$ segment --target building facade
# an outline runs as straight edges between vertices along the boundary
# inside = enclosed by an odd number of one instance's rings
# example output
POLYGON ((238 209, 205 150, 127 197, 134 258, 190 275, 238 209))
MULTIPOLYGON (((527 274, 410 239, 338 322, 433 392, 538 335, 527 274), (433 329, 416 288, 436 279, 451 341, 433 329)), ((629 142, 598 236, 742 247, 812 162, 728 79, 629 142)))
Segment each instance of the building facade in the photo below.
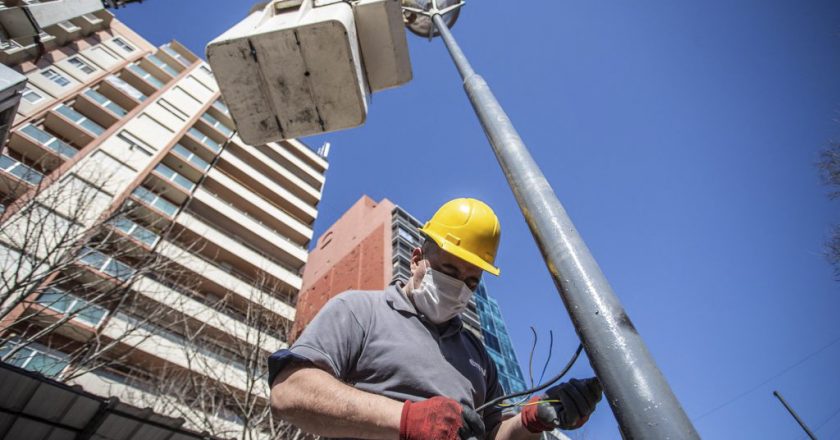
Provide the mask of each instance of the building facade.
MULTIPOLYGON (((387 199, 377 202, 364 195, 319 237, 315 247, 311 252, 303 276, 303 285, 298 303, 297 316, 293 329, 293 338, 300 334, 306 326, 329 299, 346 290, 380 290, 392 282, 400 281, 406 282, 410 275, 410 261, 412 250, 422 244, 421 222, 404 210, 387 199)), ((487 294, 483 281, 461 318, 466 328, 483 340, 488 351, 498 368, 500 382, 507 392, 525 390, 525 383, 497 302, 487 294)))
MULTIPOLYGON (((208 65, 175 40, 157 48, 110 15, 98 0, 93 10, 41 29, 37 37, 0 35, 0 61, 26 79, 0 162, 0 360, 81 385, 88 391, 182 415, 217 397, 198 396, 199 388, 213 388, 264 409, 267 405, 263 373, 266 356, 285 345, 285 336, 295 318, 295 307, 328 165, 327 158, 297 140, 253 146, 241 142, 208 65), (177 387, 184 383, 205 384, 186 391, 177 387), (164 408, 162 396, 180 394, 164 408)), ((202 408, 232 432, 247 421, 224 396, 215 407, 202 408)), ((0 20, 12 16, 21 6, 0 6, 0 20)), ((199 431, 208 429, 185 416, 199 431)))
POLYGON ((500 382, 506 394, 524 391, 527 387, 509 335, 507 331, 506 325, 497 301, 487 294, 486 284, 482 281, 475 293, 474 298, 486 349, 497 366, 500 382))

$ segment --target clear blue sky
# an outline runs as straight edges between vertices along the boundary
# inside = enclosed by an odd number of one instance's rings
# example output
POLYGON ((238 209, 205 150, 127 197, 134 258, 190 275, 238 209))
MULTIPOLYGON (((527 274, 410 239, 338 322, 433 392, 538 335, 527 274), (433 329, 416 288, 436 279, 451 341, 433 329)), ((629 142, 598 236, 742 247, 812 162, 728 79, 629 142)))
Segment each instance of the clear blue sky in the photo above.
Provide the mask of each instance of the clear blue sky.
MULTIPOLYGON (((840 439, 840 407, 840 342, 799 361, 840 337, 840 289, 821 253, 832 224, 840 220, 838 204, 828 200, 815 168, 819 150, 840 133, 840 4, 831 0, 796 1, 763 0, 684 2, 665 1, 627 2, 473 0, 453 30, 475 67, 491 84, 566 207, 701 435, 711 439, 797 439, 805 436, 770 393, 778 388, 822 439, 840 439)), ((488 288, 502 306, 522 364, 526 368, 532 324, 544 335, 552 328, 556 341, 550 372, 559 368, 575 348, 577 339, 534 243, 463 93, 456 73, 441 43, 409 36, 415 79, 405 87, 374 95, 365 127, 306 140, 314 147, 327 140, 333 143, 327 183, 315 230, 318 235, 363 194, 392 200, 423 220, 450 197, 471 196, 486 200, 502 219, 503 240, 498 261, 503 276, 488 279, 488 288)), ((117 16, 157 45, 176 38, 200 55, 206 42, 243 17, 250 2, 218 0, 150 0, 118 11, 117 16)), ((620 438, 608 405, 602 405, 586 428, 572 434, 572 438, 620 438)), ((591 373, 584 359, 572 371, 579 377, 591 373)), ((536 359, 545 359, 546 347, 541 346, 536 359)))

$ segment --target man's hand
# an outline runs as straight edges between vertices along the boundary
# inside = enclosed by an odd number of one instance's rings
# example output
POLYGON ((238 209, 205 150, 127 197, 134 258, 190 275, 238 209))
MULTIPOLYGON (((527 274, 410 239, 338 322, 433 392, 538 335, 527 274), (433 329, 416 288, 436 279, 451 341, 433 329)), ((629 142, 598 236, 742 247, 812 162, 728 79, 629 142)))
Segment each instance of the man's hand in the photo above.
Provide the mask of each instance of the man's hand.
POLYGON ((579 428, 588 420, 602 396, 602 387, 599 381, 595 377, 583 380, 574 379, 547 390, 546 395, 533 397, 530 402, 546 400, 555 402, 543 402, 533 405, 526 406, 521 413, 521 420, 523 425, 529 431, 535 433, 552 430, 558 427, 565 430, 570 430, 579 428))
POLYGON ((460 404, 454 400, 439 395, 427 400, 418 402, 406 401, 403 408, 400 424, 400 440, 463 440, 474 439, 483 440, 485 436, 485 428, 481 417, 473 410, 460 404))

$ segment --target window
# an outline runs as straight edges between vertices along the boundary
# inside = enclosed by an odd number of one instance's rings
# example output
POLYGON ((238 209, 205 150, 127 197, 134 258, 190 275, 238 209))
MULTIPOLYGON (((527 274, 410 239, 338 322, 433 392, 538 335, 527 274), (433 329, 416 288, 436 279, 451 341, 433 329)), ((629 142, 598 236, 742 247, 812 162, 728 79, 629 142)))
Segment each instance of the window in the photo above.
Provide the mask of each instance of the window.
MULTIPOLYGON (((68 364, 67 355, 50 349, 40 344, 35 343, 31 343, 18 351, 7 360, 8 363, 31 371, 35 371, 50 377, 57 376, 68 364)), ((22 342, 14 338, 0 348, 0 356, 4 356, 22 342)))
POLYGON ((135 50, 133 46, 129 45, 126 41, 119 37, 115 37, 112 41, 116 45, 122 49, 127 52, 132 52, 135 50))
POLYGON ((135 99, 142 102, 148 97, 135 88, 118 77, 114 75, 110 75, 104 79, 119 90, 125 93, 135 99))
POLYGON ((131 64, 127 67, 136 75, 151 84, 157 88, 163 87, 164 83, 162 82, 140 66, 136 64, 131 64))
POLYGON ((52 81, 62 87, 66 87, 66 86, 70 85, 70 81, 64 76, 59 73, 53 69, 47 69, 43 71, 42 70, 41 74, 48 79, 52 81))
POLYGON ((79 58, 77 57, 72 57, 68 59, 68 63, 69 63, 83 72, 87 74, 91 74, 95 72, 94 68, 79 58))
POLYGON ((34 91, 28 87, 24 87, 23 93, 22 94, 22 98, 32 104, 34 104, 42 100, 43 96, 34 91))

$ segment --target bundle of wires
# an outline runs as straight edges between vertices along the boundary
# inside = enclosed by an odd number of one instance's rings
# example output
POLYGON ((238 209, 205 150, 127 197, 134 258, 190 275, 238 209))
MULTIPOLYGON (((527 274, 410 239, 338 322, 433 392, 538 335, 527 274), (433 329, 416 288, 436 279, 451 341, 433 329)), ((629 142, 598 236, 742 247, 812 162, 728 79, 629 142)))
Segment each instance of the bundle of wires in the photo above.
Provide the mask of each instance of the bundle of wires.
MULTIPOLYGON (((533 326, 531 329, 534 334, 534 341, 529 359, 529 374, 531 381, 532 388, 519 392, 501 396, 491 400, 476 408, 476 411, 479 412, 487 408, 495 405, 499 407, 513 407, 518 406, 522 407, 546 402, 551 403, 559 402, 555 400, 543 400, 531 402, 526 402, 529 396, 550 386, 558 381, 567 374, 578 358, 584 347, 580 343, 572 357, 566 365, 558 374, 547 381, 536 386, 533 386, 533 372, 532 367, 533 356, 537 340, 537 335, 533 326), (516 398, 526 396, 524 399, 514 403, 502 403, 506 400, 516 398)), ((551 340, 549 350, 549 354, 539 379, 541 382, 551 356, 551 348, 553 345, 553 333, 550 332, 551 340)))

